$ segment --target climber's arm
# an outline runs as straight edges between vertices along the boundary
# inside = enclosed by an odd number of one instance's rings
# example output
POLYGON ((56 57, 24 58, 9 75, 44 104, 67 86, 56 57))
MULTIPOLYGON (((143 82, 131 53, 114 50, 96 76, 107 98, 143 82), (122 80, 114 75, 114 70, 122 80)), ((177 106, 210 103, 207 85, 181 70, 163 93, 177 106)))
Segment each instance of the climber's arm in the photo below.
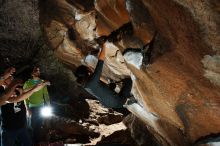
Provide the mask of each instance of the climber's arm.
POLYGON ((103 44, 101 51, 99 55, 98 59, 104 61, 105 57, 106 50, 106 46, 107 45, 103 44))
POLYGON ((93 74, 92 80, 99 81, 101 76, 102 71, 104 63, 106 50, 105 44, 103 44, 103 47, 100 53, 98 58, 98 62, 96 66, 95 70, 93 74))

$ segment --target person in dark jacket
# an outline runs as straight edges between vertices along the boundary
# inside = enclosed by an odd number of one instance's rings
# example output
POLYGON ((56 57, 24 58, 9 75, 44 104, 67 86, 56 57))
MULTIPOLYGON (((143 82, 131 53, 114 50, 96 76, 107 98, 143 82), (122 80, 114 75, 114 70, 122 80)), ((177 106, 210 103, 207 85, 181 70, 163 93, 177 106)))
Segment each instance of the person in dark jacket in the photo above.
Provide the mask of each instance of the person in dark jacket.
POLYGON ((98 62, 96 66, 95 70, 93 74, 90 74, 90 73, 89 69, 85 66, 82 65, 78 67, 74 73, 77 78, 77 82, 83 85, 84 89, 89 93, 98 99, 105 107, 110 108, 123 108, 124 103, 125 103, 127 98, 131 96, 130 93, 132 86, 132 81, 130 77, 122 80, 122 87, 119 93, 117 93, 107 84, 101 81, 100 79, 103 67, 105 56, 106 48, 105 43, 100 53, 98 58, 98 62))

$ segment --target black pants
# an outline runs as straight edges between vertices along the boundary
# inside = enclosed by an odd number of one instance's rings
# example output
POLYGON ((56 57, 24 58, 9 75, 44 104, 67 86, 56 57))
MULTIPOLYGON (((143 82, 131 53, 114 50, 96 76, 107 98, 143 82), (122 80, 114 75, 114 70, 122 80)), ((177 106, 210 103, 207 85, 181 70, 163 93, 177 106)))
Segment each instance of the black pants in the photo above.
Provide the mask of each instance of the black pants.
MULTIPOLYGON (((126 78, 122 80, 122 84, 123 84, 120 93, 119 91, 119 96, 124 99, 124 103, 126 102, 127 98, 131 97, 131 94, 132 82, 131 78, 126 78)), ((124 115, 128 115, 130 112, 125 108, 114 108, 114 110, 118 112, 123 114, 124 115)))
POLYGON ((43 119, 40 114, 41 114, 41 110, 40 112, 42 106, 38 106, 40 107, 31 107, 30 109, 32 113, 31 120, 31 124, 33 137, 33 141, 34 143, 38 143, 40 142, 42 138, 41 137, 42 133, 43 119))
POLYGON ((2 136, 2 146, 14 146, 16 142, 16 140, 20 140, 19 141, 22 145, 23 146, 32 146, 31 142, 32 143, 30 136, 28 132, 28 130, 25 126, 24 128, 22 128, 14 130, 7 130, 3 129, 2 136))
POLYGON ((125 100, 129 97, 131 96, 131 92, 130 94, 132 86, 132 82, 131 78, 126 78, 122 80, 122 84, 123 84, 120 93, 119 91, 119 96, 125 99, 125 100))

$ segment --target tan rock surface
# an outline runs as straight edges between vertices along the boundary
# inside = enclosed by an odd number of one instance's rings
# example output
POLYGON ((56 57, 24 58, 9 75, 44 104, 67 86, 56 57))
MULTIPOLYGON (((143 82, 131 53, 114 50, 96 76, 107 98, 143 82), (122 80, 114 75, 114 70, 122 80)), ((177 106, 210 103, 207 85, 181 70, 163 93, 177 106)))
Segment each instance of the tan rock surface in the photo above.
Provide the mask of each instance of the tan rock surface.
MULTIPOLYGON (((201 138, 211 134, 220 132, 220 112, 219 59, 220 45, 219 24, 219 1, 213 1, 209 0, 199 1, 185 0, 181 1, 175 0, 144 0, 136 2, 131 0, 123 1, 125 0, 97 0, 94 4, 94 9, 89 12, 84 12, 72 3, 71 4, 65 1, 57 0, 57 3, 50 1, 41 4, 42 12, 50 5, 57 12, 55 13, 41 13, 41 22, 47 38, 50 45, 58 57, 63 61, 71 66, 78 66, 82 63, 85 64, 85 57, 92 52, 99 49, 95 39, 101 36, 107 36, 116 31, 116 40, 113 45, 109 47, 110 52, 107 56, 103 73, 103 77, 117 80, 133 73, 133 87, 132 91, 135 97, 143 106, 146 111, 157 116, 159 120, 155 121, 156 127, 146 122, 151 131, 160 142, 161 137, 164 141, 163 145, 189 145, 201 138), (140 47, 149 42, 157 31, 155 43, 153 47, 152 62, 146 69, 139 69, 124 62, 123 57, 121 54, 126 48, 126 39, 120 36, 126 36, 140 40, 135 45, 140 47), (130 22, 132 26, 131 34, 123 34, 119 31, 125 24, 130 22), (76 38, 74 41, 68 38, 67 31, 70 27, 75 30, 76 38), (52 40, 50 35, 55 33, 58 27, 58 37, 52 40), (83 17, 79 22, 75 16, 80 13, 83 17), (42 20, 46 20, 51 23, 49 25, 42 20)), ((87 65, 94 69, 94 65, 87 65)), ((94 53, 94 58, 98 53, 94 53)))

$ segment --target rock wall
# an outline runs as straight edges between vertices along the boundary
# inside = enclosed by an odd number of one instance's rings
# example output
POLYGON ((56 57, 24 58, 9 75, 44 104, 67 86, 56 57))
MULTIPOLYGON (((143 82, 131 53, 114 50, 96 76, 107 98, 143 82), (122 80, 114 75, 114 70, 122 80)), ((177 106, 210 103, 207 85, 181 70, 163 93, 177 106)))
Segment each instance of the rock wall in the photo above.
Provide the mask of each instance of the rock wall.
POLYGON ((62 101, 66 98, 73 98, 77 97, 77 94, 81 94, 80 92, 76 94, 73 89, 77 88, 74 84, 75 77, 72 76, 72 72, 65 67, 55 56, 54 58, 54 51, 48 48, 43 39, 41 30, 39 22, 39 17, 38 0, 25 0, 21 2, 16 0, 0 0, 0 66, 1 66, 0 70, 1 74, 7 68, 11 66, 15 66, 18 72, 22 67, 23 71, 18 78, 25 80, 30 79, 31 75, 32 68, 35 64, 41 68, 41 74, 42 78, 51 81, 50 93, 51 99, 61 100, 62 101), (59 88, 64 87, 66 88, 59 88))
POLYGON ((144 107, 141 111, 146 114, 141 115, 138 111, 135 115, 147 125, 148 129, 162 145, 178 146, 198 143, 207 137, 220 133, 220 111, 219 107, 220 101, 220 47, 219 14, 220 8, 220 4, 218 0, 181 0, 97 0, 93 2, 92 0, 81 1, 65 0, 48 0, 46 1, 40 0, 40 22, 48 43, 58 58, 74 70, 78 66, 82 64, 94 69, 97 59, 97 54, 100 46, 99 39, 104 36, 110 39, 105 44, 108 49, 102 76, 105 79, 112 79, 117 81, 127 76, 131 75, 133 80, 133 87, 132 92, 140 104, 144 107), (142 62, 141 66, 134 63, 135 56, 128 59, 123 55, 126 51, 130 52, 131 56, 138 53, 142 55, 136 62, 142 62), (150 54, 151 60, 149 65, 147 61, 146 50, 142 47, 150 42, 154 42, 150 49, 150 54), (149 116, 143 117, 143 115, 153 115, 149 116))
POLYGON ((15 0, 0 0, 0 52, 1 50, 0 56, 0 60, 1 68, 3 69, 7 66, 12 65, 25 64, 23 63, 27 60, 31 61, 30 60, 29 58, 33 58, 37 53, 39 48, 42 44, 42 40, 40 38, 41 31, 40 30, 38 18, 39 18, 39 11, 37 8, 38 5, 37 0, 25 1, 22 3, 15 0))

